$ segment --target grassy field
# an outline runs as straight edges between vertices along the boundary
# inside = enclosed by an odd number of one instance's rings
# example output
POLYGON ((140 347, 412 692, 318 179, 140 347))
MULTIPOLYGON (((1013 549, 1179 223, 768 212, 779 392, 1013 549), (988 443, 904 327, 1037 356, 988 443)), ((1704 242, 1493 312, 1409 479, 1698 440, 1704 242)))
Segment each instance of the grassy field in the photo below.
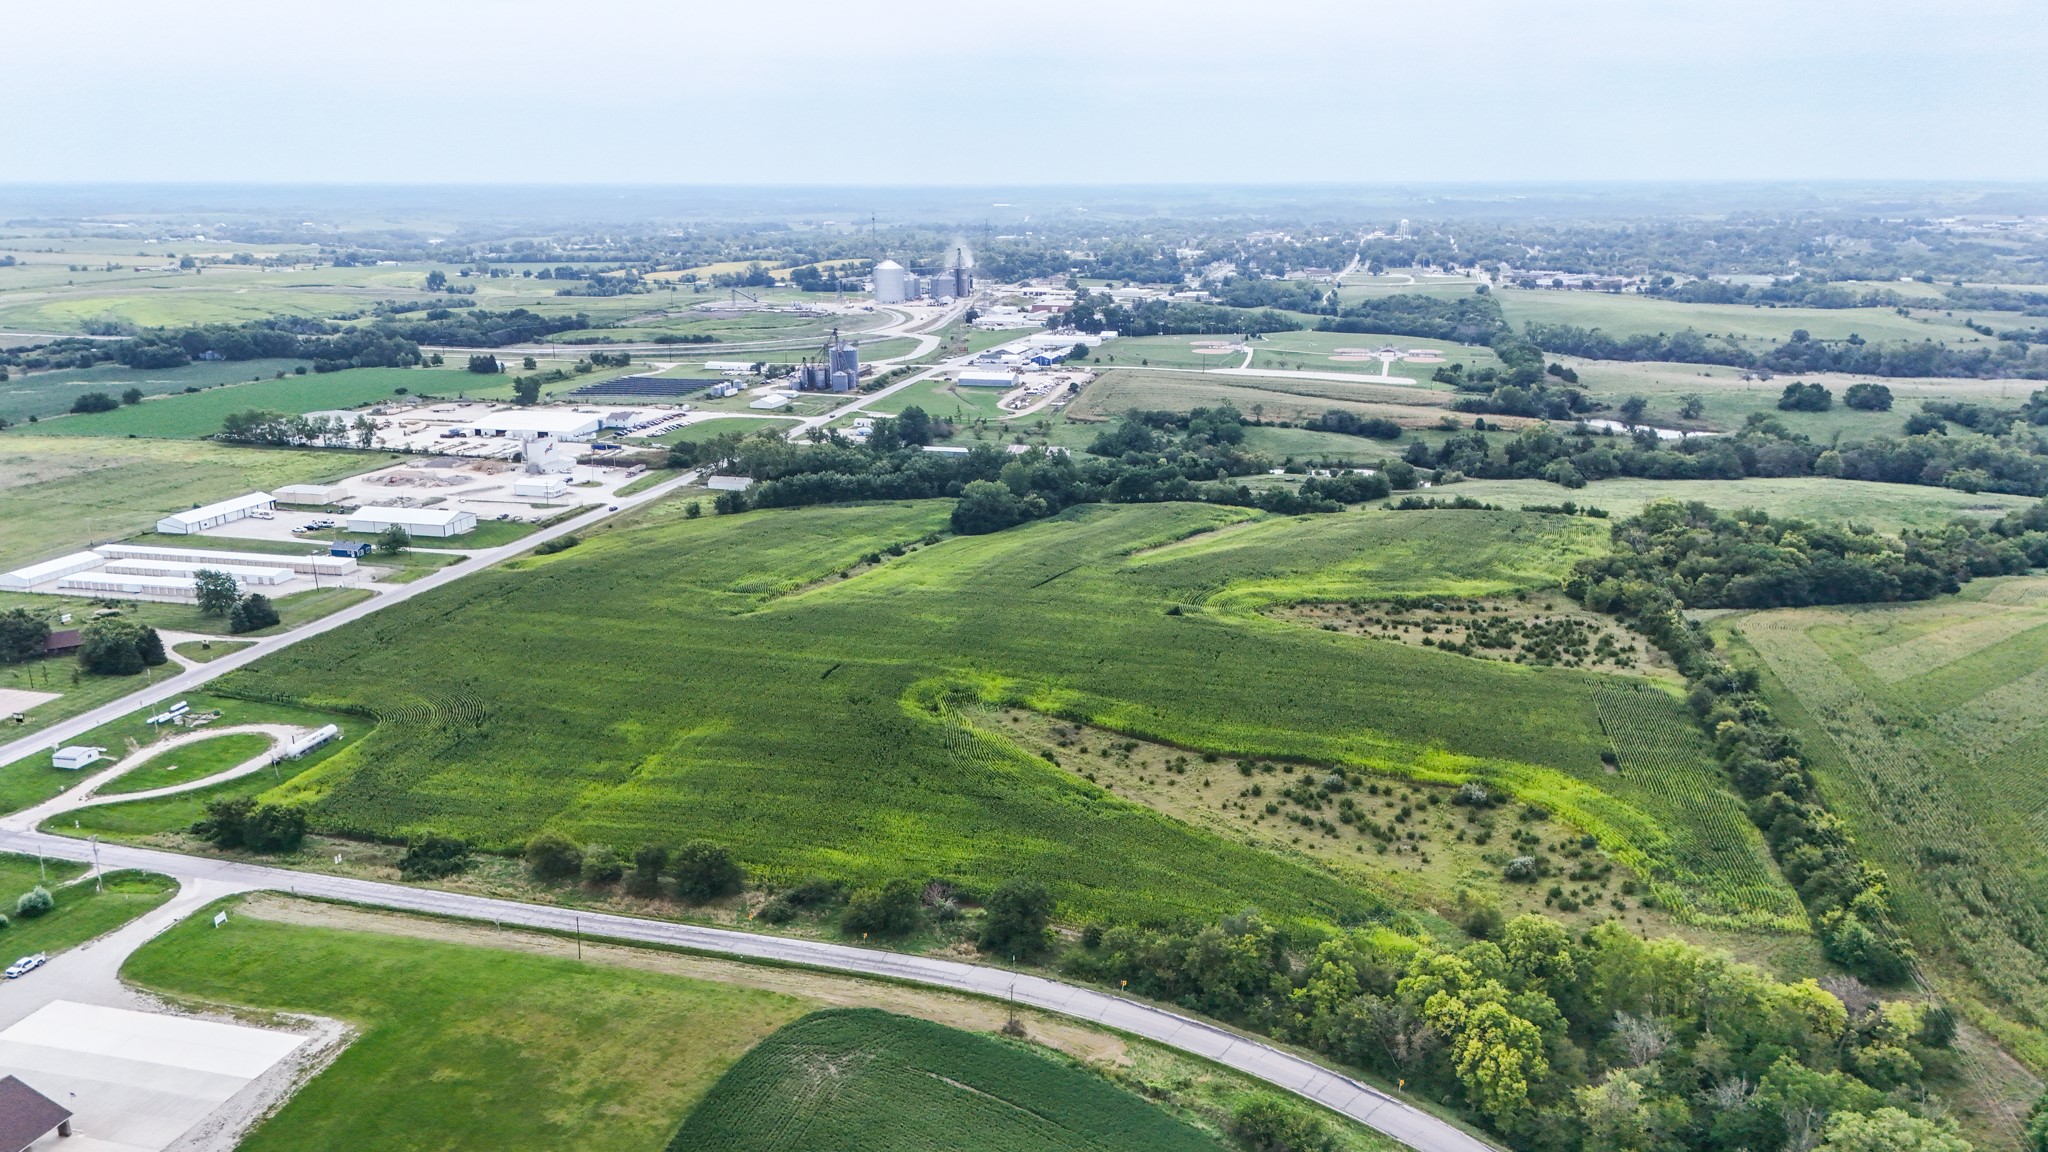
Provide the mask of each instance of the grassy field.
POLYGON ((0 931, 0 956, 13 957, 44 951, 55 953, 104 935, 169 899, 176 887, 168 878, 151 873, 124 871, 108 873, 99 887, 90 881, 76 883, 87 871, 86 865, 57 861, 41 861, 29 856, 0 855, 0 903, 12 923, 0 931), (23 918, 15 914, 17 896, 40 884, 56 898, 53 910, 39 917, 23 918))
MULTIPOLYGON (((203 812, 206 801, 225 795, 258 795, 319 764, 355 743, 372 725, 360 718, 284 705, 225 699, 204 692, 152 699, 149 705, 79 737, 77 742, 105 747, 111 762, 155 741, 161 734, 144 722, 146 717, 173 700, 187 701, 193 712, 223 711, 218 724, 284 723, 312 729, 331 722, 341 727, 341 737, 297 760, 211 788, 162 798, 86 808, 53 821, 49 831, 101 835, 110 838, 136 838, 185 831, 203 812)), ((12 812, 32 805, 80 782, 81 773, 53 768, 47 756, 35 756, 0 769, 0 807, 12 812)), ((146 762, 123 781, 126 790, 159 786, 209 774, 201 771, 162 781, 164 763, 191 764, 199 756, 223 769, 248 758, 252 751, 235 760, 207 748, 208 740, 188 751, 166 753, 167 760, 146 762)))
POLYGON ((659 1149, 683 1114, 748 1048, 806 1010, 806 1002, 786 995, 560 958, 270 922, 232 915, 226 928, 212 929, 195 916, 139 950, 122 975, 163 994, 263 1010, 312 1013, 347 1020, 361 1032, 346 1051, 238 1145, 247 1152, 382 1149, 448 1152, 526 1147, 571 1150, 659 1149))
POLYGON ((296 415, 318 410, 348 409, 390 399, 402 389, 414 394, 451 396, 492 383, 494 379, 458 370, 365 368, 329 373, 261 380, 159 397, 108 412, 64 416, 39 422, 34 431, 41 435, 198 439, 218 433, 226 416, 253 408, 296 415))
POLYGON ((100 391, 117 398, 132 387, 152 397, 183 392, 187 388, 204 389, 271 378, 276 371, 289 372, 305 362, 280 358, 232 362, 201 362, 170 369, 130 369, 114 364, 102 364, 90 369, 64 369, 23 374, 22 369, 10 369, 12 379, 0 385, 0 417, 21 424, 33 415, 42 421, 67 412, 78 395, 100 391))
POLYGON ((1696 500, 1727 511, 1758 508, 1774 516, 1857 524, 1888 532, 1939 527, 1960 516, 1993 517, 2037 503, 2035 498, 1982 493, 1974 494, 1930 486, 1848 482, 1816 477, 1754 478, 1732 481, 1659 481, 1622 478, 1593 483, 1571 492, 1541 480, 1466 481, 1453 488, 1454 493, 1512 508, 1530 504, 1554 505, 1563 498, 1603 509, 1618 517, 1630 516, 1656 499, 1696 500))
POLYGON ((251 448, 196 441, 135 440, 112 443, 88 439, 11 434, 0 435, 0 571, 99 543, 125 538, 150 527, 166 513, 260 489, 342 478, 385 463, 388 457, 350 452, 251 448))
POLYGON ((1350 382, 1280 377, 1232 376, 1189 372, 1105 371, 1067 409, 1076 418, 1108 419, 1132 408, 1176 410, 1230 403, 1248 415, 1290 422, 1306 421, 1333 409, 1385 417, 1411 425, 1433 424, 1447 412, 1448 393, 1398 383, 1350 382))
POLYGON ((1848 820, 1865 852, 1888 870, 1901 916, 1934 972, 1967 971, 2007 1023, 1991 1027, 2038 1065, 2048 1054, 2040 1023, 2048 1015, 2048 974, 2039 951, 2048 929, 2048 774, 2048 577, 1979 580, 1955 597, 1917 604, 1790 610, 1739 615, 1716 626, 1736 655, 1764 673, 1770 703, 1801 733, 1830 805, 1848 820))
POLYGON ((184 641, 172 646, 172 651, 177 655, 198 663, 207 663, 241 649, 249 646, 249 642, 237 641, 184 641))
POLYGON ((1713 336, 1731 336, 1759 348, 1789 339, 1795 329, 1805 329, 1816 339, 1840 340, 1856 334, 1870 341, 1925 340, 1965 345, 1986 339, 1963 327, 1962 318, 1919 312, 1906 318, 1887 308, 1825 309, 1681 303, 1640 295, 1582 291, 1526 290, 1503 288, 1494 293, 1509 322, 1518 328, 1528 323, 1567 324, 1600 329, 1617 336, 1645 333, 1673 333, 1689 327, 1713 336))
MULTIPOLYGON (((224 691, 374 710, 378 731, 280 793, 313 802, 318 825, 394 837, 434 829, 509 849, 543 826, 619 846, 704 836, 730 843, 763 879, 942 877, 981 887, 1022 871, 1046 877, 1074 917, 1208 915, 1256 904, 1289 916, 1351 916, 1376 901, 1310 868, 1204 834, 1118 798, 963 722, 954 701, 1006 702, 1218 755, 1287 756, 1449 784, 1477 776, 1538 801, 1599 838, 1683 914, 1717 922, 1791 926, 1799 915, 1788 890, 1757 894, 1752 865, 1694 853, 1661 822, 1694 817, 1719 778, 1707 759, 1641 781, 1603 770, 1600 706, 1610 676, 1503 665, 1264 619, 1260 608, 1297 600, 1417 593, 1486 595, 1554 583, 1574 558, 1605 546, 1602 524, 1513 513, 1363 513, 1243 523, 1243 512, 1189 506, 1089 507, 1011 532, 920 547, 847 580, 835 577, 865 554, 943 527, 944 503, 814 509, 687 521, 671 502, 636 526, 599 534, 572 551, 481 574, 233 674, 224 691), (459 650, 460 665, 421 662, 420 653, 459 650)), ((1722 793, 1708 837, 1752 837, 1733 798, 1722 793)), ((1681 703, 1663 695, 1644 704, 1683 726, 1681 703)))
POLYGON ((1139 1097, 1081 1069, 1021 1045, 873 1010, 843 1009, 815 1013, 785 1027, 749 1052, 723 1076, 685 1121, 669 1146, 670 1152, 776 1152, 797 1147, 812 1152, 862 1152, 877 1148, 957 1148, 979 1152, 1219 1152, 1225 1146, 1139 1097), (822 1084, 819 1069, 835 1070, 822 1084))
POLYGON ((117 795, 185 784, 234 767, 264 753, 274 744, 270 737, 259 733, 230 733, 189 744, 153 757, 99 788, 95 795, 117 795))

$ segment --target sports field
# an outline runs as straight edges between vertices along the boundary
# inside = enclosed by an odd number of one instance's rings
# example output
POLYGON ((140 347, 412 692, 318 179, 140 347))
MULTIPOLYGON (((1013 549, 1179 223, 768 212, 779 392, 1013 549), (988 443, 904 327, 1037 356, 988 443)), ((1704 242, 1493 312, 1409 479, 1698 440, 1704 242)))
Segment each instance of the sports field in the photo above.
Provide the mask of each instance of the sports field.
POLYGON ((282 485, 332 480, 368 470, 396 458, 354 452, 255 448, 188 440, 106 440, 8 433, 0 441, 0 571, 102 542, 122 539, 152 527, 163 514, 257 490, 269 490, 282 485))
POLYGON ((1982 986, 1985 1001, 2011 1021, 1996 1030, 2036 1060, 2048 1052, 2037 1022, 2048 1009, 2048 974, 2039 951, 2048 931, 2048 672, 2048 577, 2017 577, 1977 581, 1956 596, 1925 603, 1774 611, 1733 616, 1719 627, 1739 655, 1764 672, 1771 704, 1800 731, 1831 807, 1848 820, 1865 852, 1887 869, 1903 920, 1936 972, 1964 969, 1982 986))
MULTIPOLYGON (((487 571, 231 675, 222 690, 371 710, 381 722, 364 741, 278 793, 314 802, 317 825, 396 838, 433 829, 508 850, 541 828, 621 846, 704 837, 728 842, 765 881, 825 874, 858 883, 939 876, 981 888, 1022 872, 1045 878, 1074 918, 1208 916, 1254 904, 1283 915, 1322 918, 1372 911, 1378 898, 1294 862, 1207 835, 1118 798, 964 722, 954 702, 1006 703, 1218 755, 1287 757, 1447 783, 1478 776, 1547 806, 1647 879, 1679 914, 1717 923, 1796 927, 1802 919, 1712 762, 1692 748, 1670 748, 1643 774, 1605 770, 1603 725, 1614 676, 1476 660, 1267 619, 1258 610, 1282 602, 1420 593, 1491 594, 1554 583, 1574 559, 1605 546, 1604 524, 1515 513, 1361 513, 1285 520, 1197 506, 1090 506, 1006 533, 917 545, 949 511, 938 502, 797 510, 686 521, 672 503, 644 521, 510 571, 487 571), (836 574, 894 543, 910 549, 846 580, 836 574), (461 649, 459 666, 422 656, 461 649)), ((1685 728, 1681 702, 1660 692, 1636 699, 1627 723, 1685 728)))

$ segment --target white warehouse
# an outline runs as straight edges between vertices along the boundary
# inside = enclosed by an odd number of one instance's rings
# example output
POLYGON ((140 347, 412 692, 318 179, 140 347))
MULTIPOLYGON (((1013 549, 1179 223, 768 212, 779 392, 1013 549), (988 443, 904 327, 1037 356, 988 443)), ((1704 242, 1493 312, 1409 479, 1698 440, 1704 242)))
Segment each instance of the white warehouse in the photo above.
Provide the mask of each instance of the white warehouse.
POLYGON ((241 496, 166 516, 157 521, 155 531, 166 534, 191 534, 249 517, 254 511, 272 509, 275 503, 274 496, 264 492, 254 492, 241 496))
POLYGON ((366 506, 349 515, 346 524, 347 531, 370 534, 382 533, 394 525, 404 528, 410 535, 417 537, 451 537, 465 534, 478 528, 474 513, 455 509, 366 506))
POLYGON ((517 497, 531 499, 556 500, 567 494, 568 484, 558 476, 548 475, 524 476, 515 480, 512 486, 512 494, 517 497))
POLYGON ((354 573, 359 565, 353 558, 325 555, 271 554, 202 550, 123 544, 97 546, 95 550, 101 556, 113 559, 162 560, 212 567, 229 566, 285 569, 304 575, 339 576, 354 573))
POLYGON ((0 575, 0 588, 12 590, 28 590, 36 585, 98 567, 102 558, 94 552, 79 552, 0 575))
POLYGON ((460 427, 470 436, 528 441, 549 438, 571 442, 587 441, 600 431, 603 419, 599 414, 553 409, 506 409, 468 418, 460 427))
POLYGON ((318 507, 332 505, 347 499, 350 490, 344 485, 289 485, 278 488, 273 495, 278 502, 294 505, 318 507))

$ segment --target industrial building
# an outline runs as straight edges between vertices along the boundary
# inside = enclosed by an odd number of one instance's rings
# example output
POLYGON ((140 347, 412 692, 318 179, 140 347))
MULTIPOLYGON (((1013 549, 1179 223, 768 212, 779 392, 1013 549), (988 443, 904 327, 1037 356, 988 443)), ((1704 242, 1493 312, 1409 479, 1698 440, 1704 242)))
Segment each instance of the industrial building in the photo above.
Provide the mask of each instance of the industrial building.
POLYGON ((523 498, 549 500, 559 499, 567 494, 568 484, 558 476, 553 475, 526 476, 514 481, 512 491, 514 496, 523 498))
POLYGON ((466 418, 461 430, 468 436, 521 440, 553 439, 572 442, 588 441, 600 431, 602 420, 599 414, 562 410, 536 409, 507 409, 466 418))
POLYGON ((349 515, 345 525, 349 532, 379 534, 394 526, 402 527, 414 537, 451 537, 465 534, 478 528, 474 513, 453 509, 431 508, 405 508, 381 506, 366 506, 349 515))
POLYGON ((339 556, 255 553, 201 550, 126 544, 110 544, 97 547, 94 552, 103 558, 121 560, 164 560, 217 568, 223 565, 242 567, 264 567, 285 569, 302 575, 343 576, 356 572, 357 566, 353 560, 339 556))
POLYGON ((959 387, 980 387, 1010 389, 1020 385, 1020 377, 1014 371, 985 369, 969 369, 961 372, 956 382, 959 387))
POLYGON ((245 495, 165 516, 157 521, 155 531, 165 534, 192 534, 249 517, 254 512, 274 509, 275 499, 270 493, 254 492, 245 495))
POLYGON ((821 359, 815 362, 807 359, 798 367, 797 386, 805 391, 843 393, 858 388, 860 373, 858 351, 853 342, 841 340, 836 327, 821 352, 821 359))
POLYGON ((36 585, 97 567, 103 560, 96 552, 79 552, 0 575, 0 588, 11 590, 26 590, 36 585))
POLYGON ((339 503, 348 498, 349 490, 342 485, 289 485, 278 488, 273 495, 278 503, 303 506, 322 507, 339 503))

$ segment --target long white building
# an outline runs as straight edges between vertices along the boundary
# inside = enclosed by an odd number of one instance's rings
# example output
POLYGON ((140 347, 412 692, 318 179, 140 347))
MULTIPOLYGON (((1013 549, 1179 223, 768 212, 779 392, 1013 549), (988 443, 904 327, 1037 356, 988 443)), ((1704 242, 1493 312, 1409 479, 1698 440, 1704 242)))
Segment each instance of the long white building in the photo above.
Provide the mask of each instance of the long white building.
POLYGON ((289 568, 232 566, 215 563, 202 564, 163 560, 112 560, 101 571, 113 575, 139 575, 195 578, 199 571, 207 570, 225 573, 235 579, 238 585, 273 586, 287 583, 296 575, 289 568))
POLYGON ((345 526, 349 532, 378 534, 395 525, 405 528, 408 534, 417 537, 451 537, 465 534, 478 528, 475 513, 454 509, 432 508, 405 508, 381 506, 366 506, 349 515, 345 526))
POLYGON ((97 547, 94 552, 108 559, 161 560, 215 567, 230 565, 242 567, 273 567, 289 570, 303 575, 340 576, 356 573, 358 566, 354 558, 325 555, 277 554, 203 550, 128 544, 110 544, 97 547))
POLYGON ((199 532, 248 517, 254 511, 274 508, 275 500, 271 494, 259 491, 185 511, 170 514, 158 520, 155 527, 156 532, 167 534, 189 534, 199 532))
POLYGON ((0 588, 12 590, 27 590, 37 585, 97 567, 102 559, 96 552, 79 552, 0 575, 0 588))
POLYGON ((58 583, 58 591, 93 596, 115 595, 133 599, 182 603, 196 602, 196 581, 188 577, 109 574, 104 572, 88 572, 61 578, 58 583))

